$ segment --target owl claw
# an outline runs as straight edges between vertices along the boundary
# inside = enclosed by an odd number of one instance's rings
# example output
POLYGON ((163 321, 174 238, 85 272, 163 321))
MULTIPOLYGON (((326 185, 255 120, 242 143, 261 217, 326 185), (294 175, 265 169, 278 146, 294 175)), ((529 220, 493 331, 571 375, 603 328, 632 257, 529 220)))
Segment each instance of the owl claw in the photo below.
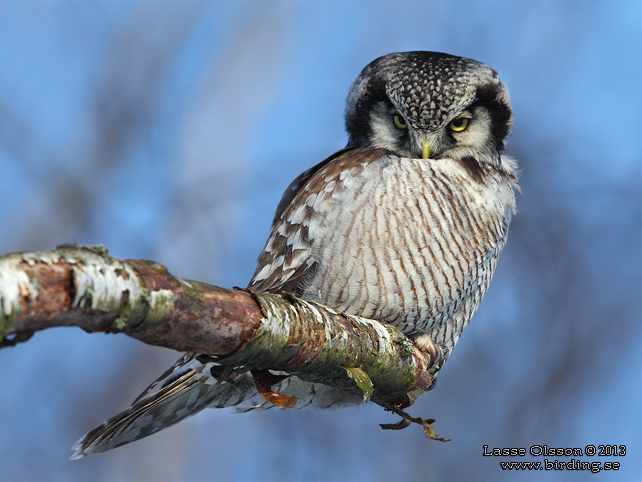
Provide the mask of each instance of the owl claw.
POLYGON ((423 333, 412 336, 411 337, 419 350, 428 355, 430 360, 429 365, 429 373, 434 376, 444 364, 446 357, 443 349, 437 344, 433 343, 429 335, 424 333, 423 333))

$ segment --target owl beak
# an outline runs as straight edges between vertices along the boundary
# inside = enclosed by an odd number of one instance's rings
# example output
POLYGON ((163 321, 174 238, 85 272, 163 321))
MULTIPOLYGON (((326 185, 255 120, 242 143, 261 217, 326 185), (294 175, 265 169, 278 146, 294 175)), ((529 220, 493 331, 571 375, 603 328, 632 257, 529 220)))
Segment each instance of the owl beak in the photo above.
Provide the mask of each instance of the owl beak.
POLYGON ((422 143, 422 158, 424 159, 428 159, 430 155, 431 151, 430 142, 427 140, 423 140, 422 143))

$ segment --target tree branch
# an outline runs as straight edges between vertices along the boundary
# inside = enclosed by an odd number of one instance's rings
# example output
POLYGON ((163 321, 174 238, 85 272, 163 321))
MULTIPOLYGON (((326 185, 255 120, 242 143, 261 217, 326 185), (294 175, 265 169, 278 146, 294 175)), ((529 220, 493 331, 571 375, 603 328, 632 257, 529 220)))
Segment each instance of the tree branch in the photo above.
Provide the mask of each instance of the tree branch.
POLYGON ((238 289, 229 290, 172 276, 163 265, 150 261, 114 259, 104 248, 65 245, 46 252, 11 253, 0 257, 0 347, 26 340, 36 331, 59 326, 77 326, 88 332, 123 333, 149 344, 219 356, 221 364, 284 371, 309 381, 322 383, 365 395, 385 407, 407 407, 413 403, 418 394, 431 387, 430 360, 399 330, 387 324, 339 313, 317 304, 303 301, 286 294, 277 295, 238 289), (367 388, 370 381, 374 390, 367 388))

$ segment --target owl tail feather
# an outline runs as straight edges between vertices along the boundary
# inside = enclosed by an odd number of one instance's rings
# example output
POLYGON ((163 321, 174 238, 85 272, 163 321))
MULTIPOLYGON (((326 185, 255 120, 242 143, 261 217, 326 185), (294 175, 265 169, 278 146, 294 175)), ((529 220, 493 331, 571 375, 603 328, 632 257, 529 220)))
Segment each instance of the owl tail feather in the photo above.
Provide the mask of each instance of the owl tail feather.
POLYGON ((325 385, 307 382, 281 372, 261 371, 249 371, 244 367, 234 368, 220 366, 212 356, 187 353, 145 390, 134 402, 132 406, 111 418, 82 437, 72 448, 74 452, 70 459, 74 460, 91 454, 101 453, 146 437, 178 422, 209 407, 214 408, 234 407, 241 412, 279 407, 294 407, 300 408, 310 405, 323 409, 363 403, 363 394, 350 393, 325 385))
POLYGON ((252 377, 248 372, 235 373, 220 382, 216 379, 221 375, 221 367, 215 363, 201 363, 194 354, 187 354, 148 388, 131 406, 92 430, 73 445, 74 454, 69 459, 74 460, 90 454, 101 453, 148 436, 180 421, 208 407, 223 408, 254 400, 258 393, 252 377))

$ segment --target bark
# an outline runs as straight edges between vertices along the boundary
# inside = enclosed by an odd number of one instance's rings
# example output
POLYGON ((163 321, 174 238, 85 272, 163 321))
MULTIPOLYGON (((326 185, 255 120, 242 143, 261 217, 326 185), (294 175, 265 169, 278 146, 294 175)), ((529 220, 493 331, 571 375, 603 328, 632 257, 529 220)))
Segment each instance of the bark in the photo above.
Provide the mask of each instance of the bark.
POLYGON ((77 326, 88 332, 123 333, 148 344, 218 356, 225 365, 243 365, 256 370, 281 370, 306 380, 323 383, 359 393, 388 408, 410 406, 418 394, 431 388, 430 361, 402 332, 387 324, 339 313, 317 304, 302 301, 286 294, 278 295, 235 289, 230 290, 172 276, 164 266, 152 261, 114 259, 104 248, 65 245, 46 252, 11 253, 0 257, 0 347, 12 345, 28 339, 34 332, 52 327, 77 326))

